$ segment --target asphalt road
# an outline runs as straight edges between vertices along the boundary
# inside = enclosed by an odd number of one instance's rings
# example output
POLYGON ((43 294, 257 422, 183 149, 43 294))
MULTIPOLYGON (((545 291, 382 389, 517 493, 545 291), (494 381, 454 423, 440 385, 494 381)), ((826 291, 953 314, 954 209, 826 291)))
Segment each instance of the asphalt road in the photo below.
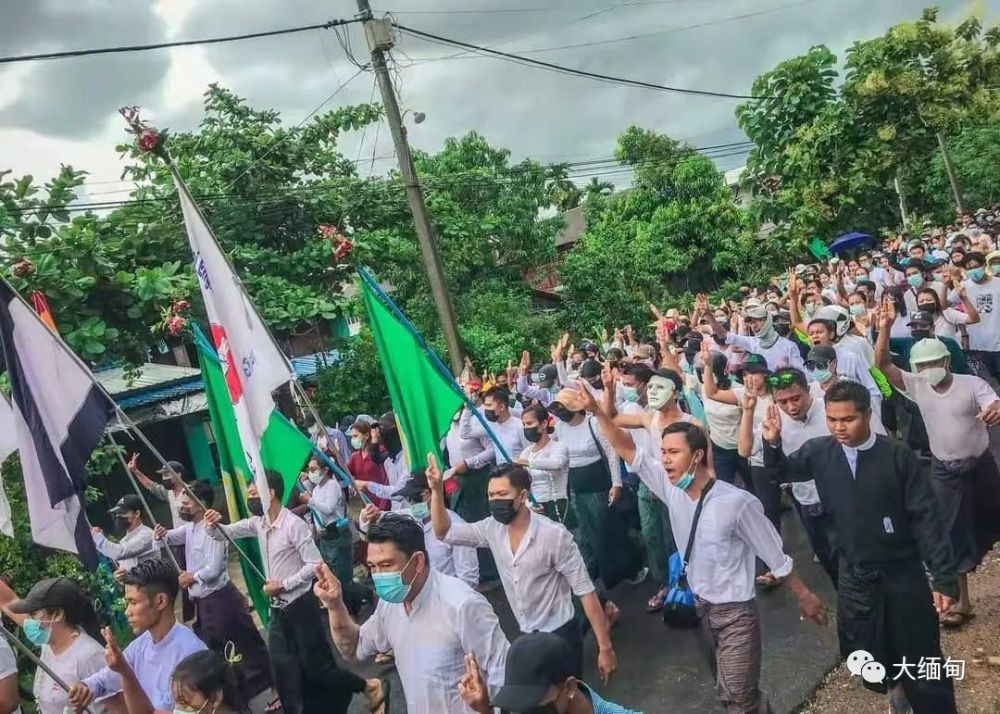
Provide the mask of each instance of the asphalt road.
MULTIPOLYGON (((610 596, 622 609, 622 616, 612 635, 620 667, 608 686, 596 686, 600 694, 611 701, 650 714, 661 712, 697 712, 704 714, 724 711, 718 703, 705 650, 694 631, 677 631, 666 628, 658 616, 645 613, 645 602, 655 591, 649 581, 636 586, 621 585, 610 596)), ((838 660, 835 618, 825 627, 800 621, 796 602, 792 595, 781 588, 758 596, 762 627, 764 656, 761 686, 776 714, 793 711, 805 702, 838 660)), ((793 511, 785 515, 783 534, 787 550, 795 560, 796 569, 806 583, 833 610, 836 604, 832 587, 820 567, 814 563, 803 531, 793 511)), ((391 714, 406 713, 401 685, 392 668, 365 664, 354 668, 366 676, 385 673, 391 677, 393 691, 391 714)), ((518 633, 517 627, 501 588, 487 594, 498 613, 504 630, 510 638, 518 633)), ((594 667, 596 657, 594 641, 591 634, 587 641, 585 680, 591 685, 600 684, 594 667)), ((356 699, 350 711, 357 714, 368 711, 363 701, 356 699)))

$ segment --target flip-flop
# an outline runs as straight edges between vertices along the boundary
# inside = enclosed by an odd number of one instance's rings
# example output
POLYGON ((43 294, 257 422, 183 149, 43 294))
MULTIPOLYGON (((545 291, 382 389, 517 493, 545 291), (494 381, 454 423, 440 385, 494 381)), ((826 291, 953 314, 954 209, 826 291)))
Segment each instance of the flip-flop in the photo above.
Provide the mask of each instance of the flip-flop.
POLYGON ((975 613, 966 613, 950 610, 940 616, 939 621, 942 626, 951 629, 956 629, 962 627, 975 617, 975 613))
POLYGON ((660 591, 648 600, 646 608, 647 612, 651 614, 658 612, 664 608, 664 601, 667 593, 663 591, 660 591))
POLYGON ((382 677, 378 677, 382 690, 382 698, 368 709, 373 714, 375 714, 381 709, 383 714, 387 714, 390 710, 391 682, 389 679, 382 677))

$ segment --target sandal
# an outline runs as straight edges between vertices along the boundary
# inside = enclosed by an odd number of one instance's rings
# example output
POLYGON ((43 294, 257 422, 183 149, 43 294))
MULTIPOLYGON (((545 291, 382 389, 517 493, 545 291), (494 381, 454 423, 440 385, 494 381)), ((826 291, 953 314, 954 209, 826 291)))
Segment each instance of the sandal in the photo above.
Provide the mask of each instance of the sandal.
POLYGON ((939 617, 939 623, 944 627, 951 629, 956 629, 962 627, 975 616, 972 612, 966 613, 954 610, 950 610, 939 617))
POLYGON ((382 692, 382 695, 379 701, 369 707, 369 711, 373 714, 387 714, 390 710, 391 682, 388 678, 378 677, 382 692))
POLYGON ((647 601, 646 611, 651 614, 658 612, 663 609, 666 596, 668 591, 666 589, 662 589, 647 601))

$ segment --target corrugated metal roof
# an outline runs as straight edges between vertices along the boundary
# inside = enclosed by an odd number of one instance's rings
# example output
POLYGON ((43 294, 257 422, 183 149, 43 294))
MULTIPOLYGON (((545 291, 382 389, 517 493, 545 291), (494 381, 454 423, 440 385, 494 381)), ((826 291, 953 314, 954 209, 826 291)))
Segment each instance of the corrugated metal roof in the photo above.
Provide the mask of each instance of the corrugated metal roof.
POLYGON ((143 365, 138 375, 131 379, 127 378, 125 371, 122 367, 115 367, 97 372, 95 375, 104 388, 113 396, 139 391, 182 380, 200 377, 200 369, 153 363, 143 365))
POLYGON ((300 378, 308 377, 313 375, 320 370, 337 363, 340 359, 339 350, 332 350, 330 351, 294 358, 291 361, 296 374, 300 378))
POLYGON ((203 383, 200 377, 185 382, 152 389, 124 396, 115 396, 115 400, 122 409, 128 410, 161 403, 203 390, 203 383))

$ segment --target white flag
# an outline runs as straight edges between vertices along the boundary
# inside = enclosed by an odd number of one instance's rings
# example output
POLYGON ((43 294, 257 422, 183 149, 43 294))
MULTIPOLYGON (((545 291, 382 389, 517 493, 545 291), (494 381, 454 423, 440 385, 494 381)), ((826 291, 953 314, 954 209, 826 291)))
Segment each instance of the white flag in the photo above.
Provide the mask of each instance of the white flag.
POLYGON ((272 391, 295 378, 289 362, 276 345, 178 174, 174 171, 173 176, 178 192, 197 274, 211 328, 212 338, 220 359, 234 408, 239 434, 266 513, 269 505, 268 487, 260 455, 260 443, 275 408, 272 391))
MULTIPOLYGON (((15 425, 13 412, 9 401, 4 397, 0 396, 0 465, 4 462, 10 454, 17 450, 15 435, 15 425)), ((10 506, 3 485, 2 478, 0 478, 0 532, 9 537, 14 537, 10 506)))

